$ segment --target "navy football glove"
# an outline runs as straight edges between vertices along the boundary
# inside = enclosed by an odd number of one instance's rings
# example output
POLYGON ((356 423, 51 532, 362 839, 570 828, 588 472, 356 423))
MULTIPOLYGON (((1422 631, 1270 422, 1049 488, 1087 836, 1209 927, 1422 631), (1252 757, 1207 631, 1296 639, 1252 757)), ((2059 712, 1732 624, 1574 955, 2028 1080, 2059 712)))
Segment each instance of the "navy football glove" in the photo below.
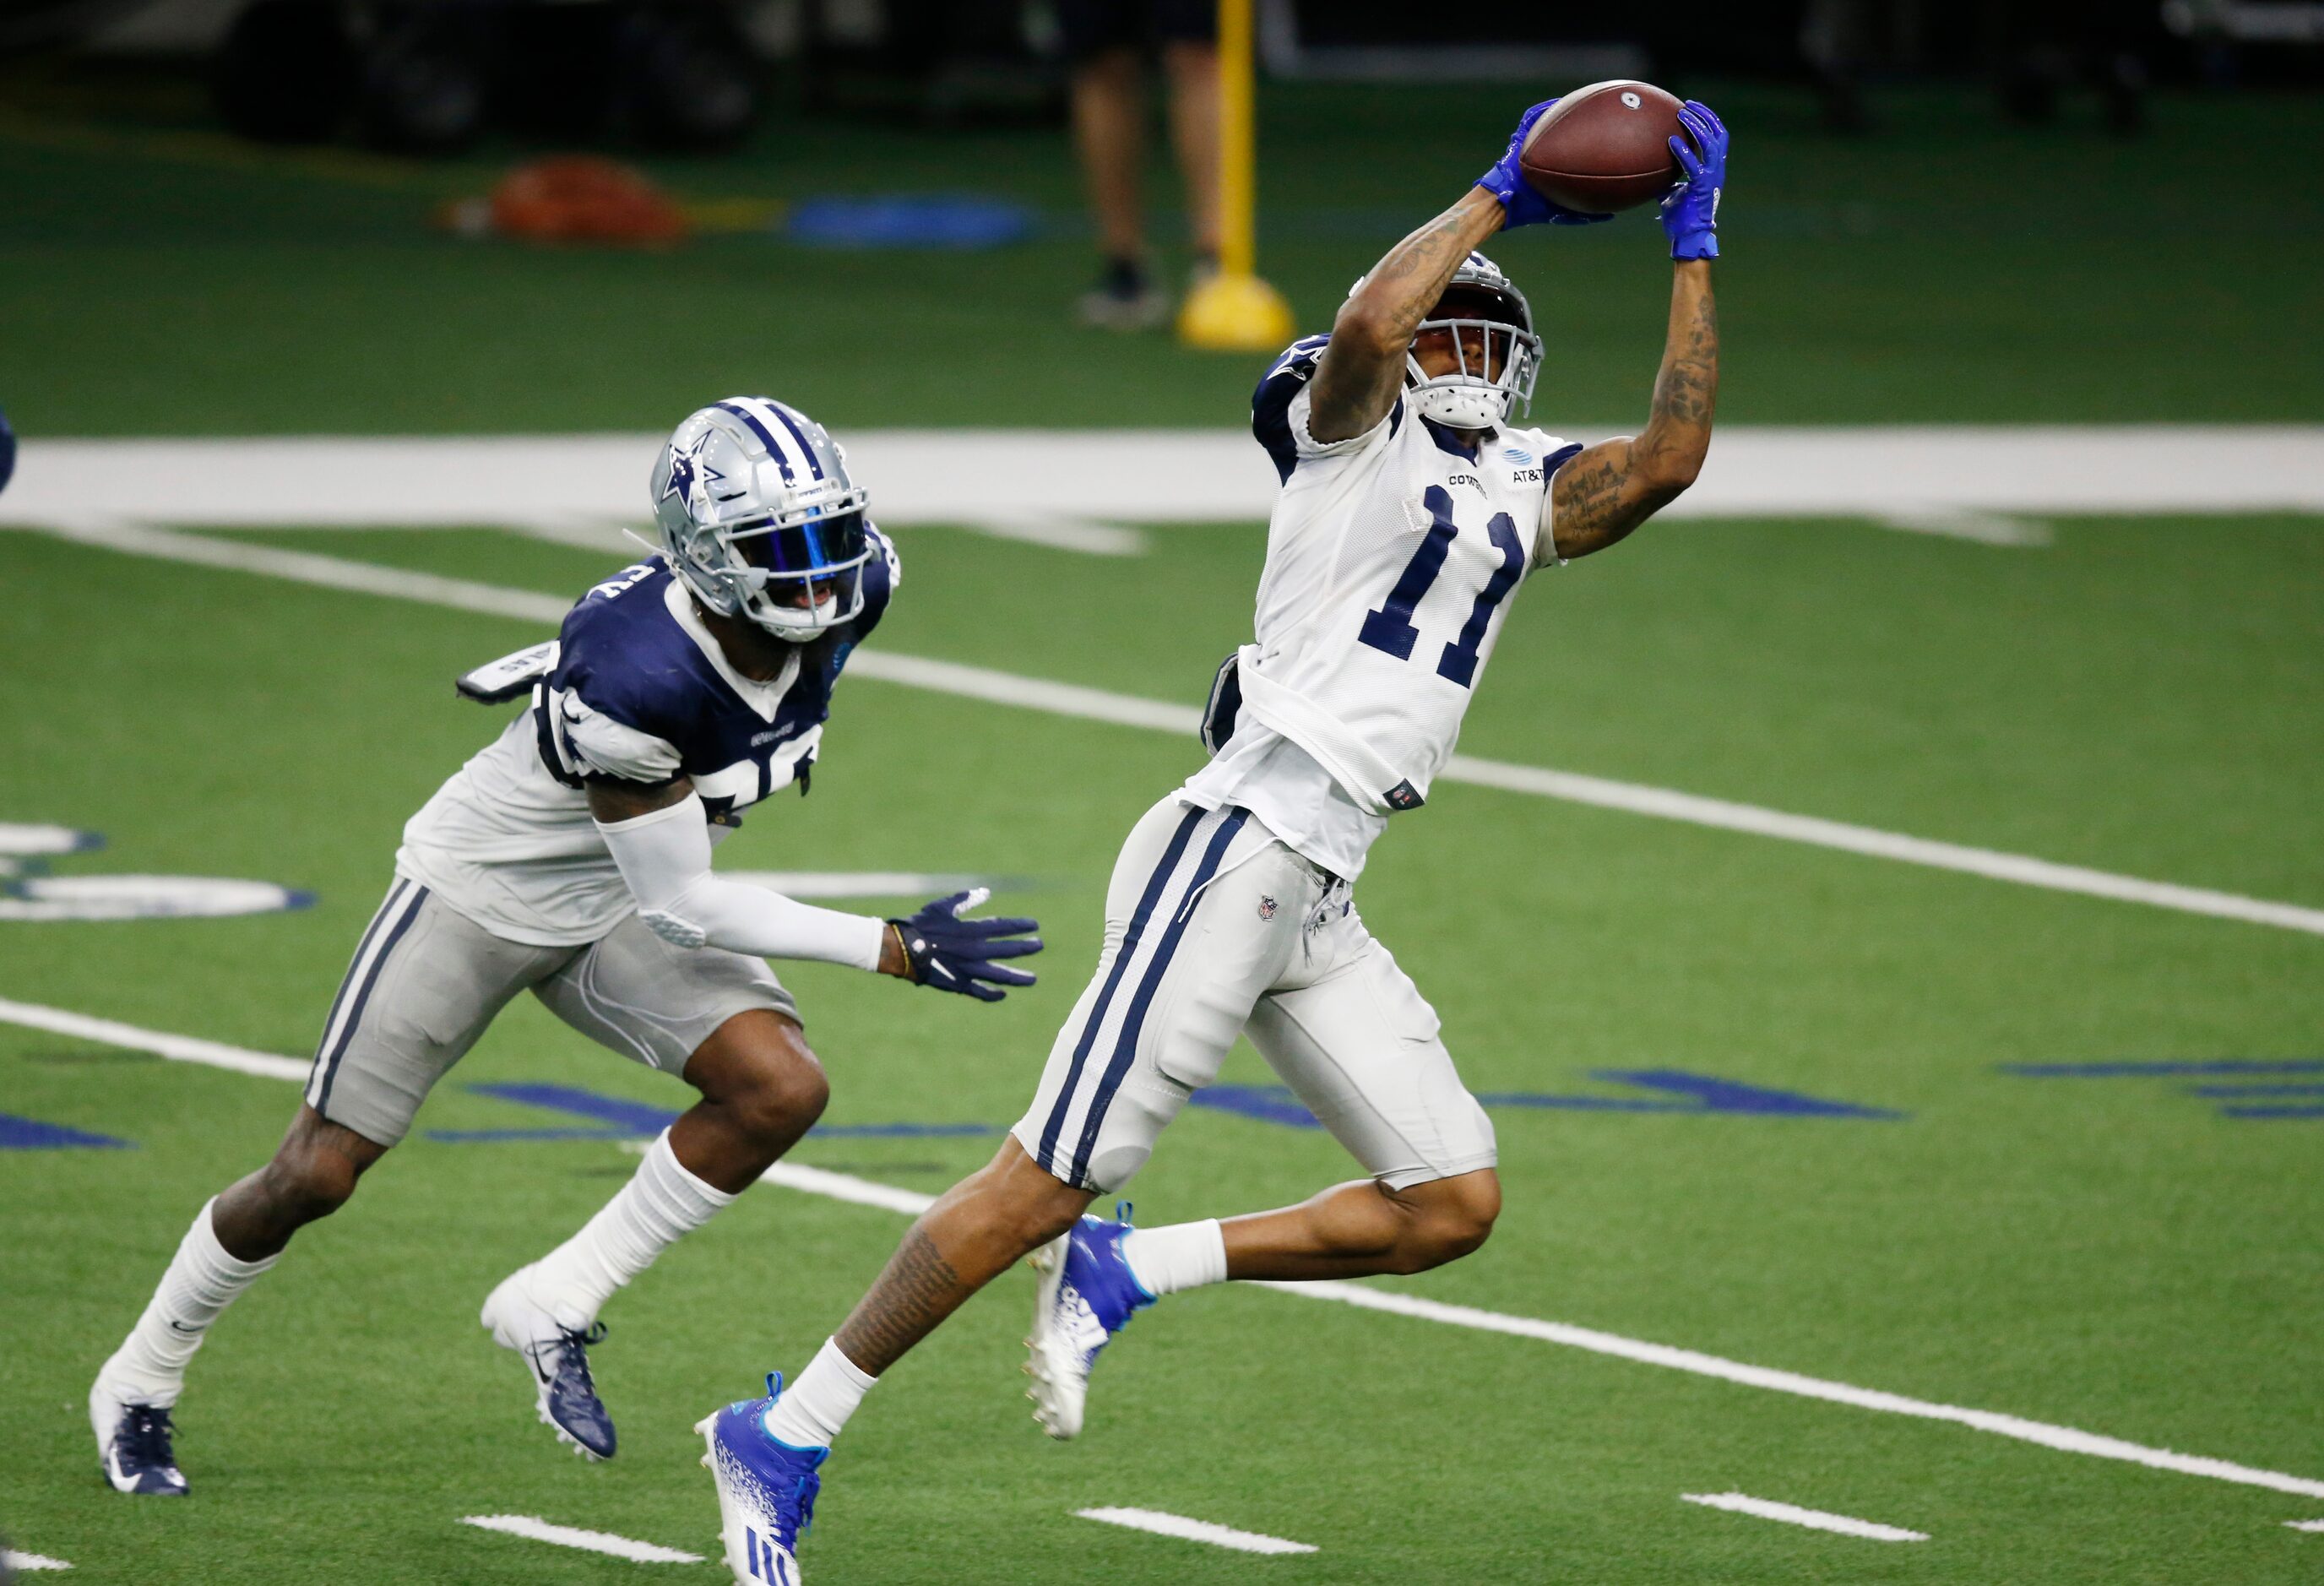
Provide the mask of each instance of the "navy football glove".
POLYGON ((964 911, 982 905, 991 896, 988 889, 977 888, 929 903, 908 917, 889 919, 908 958, 908 976, 914 982, 994 1002, 1005 998, 1004 986, 1028 986, 1036 983, 1036 975, 994 962, 1038 953, 1044 944, 1032 934, 1039 927, 1032 918, 1010 917, 970 920, 961 917, 964 911))
POLYGON ((1683 106, 1678 117, 1687 135, 1670 138, 1670 147, 1685 177, 1661 203, 1662 223, 1670 238, 1674 260, 1716 259, 1720 252, 1716 237, 1717 212, 1724 178, 1729 134, 1709 106, 1691 99, 1683 106))
POLYGON ((1507 212, 1503 230, 1536 224, 1587 225, 1611 219, 1611 215, 1578 212, 1556 204, 1534 189, 1519 170, 1520 151, 1535 123, 1558 101, 1554 98, 1531 106, 1521 118, 1502 158, 1474 182, 1499 199, 1507 212))

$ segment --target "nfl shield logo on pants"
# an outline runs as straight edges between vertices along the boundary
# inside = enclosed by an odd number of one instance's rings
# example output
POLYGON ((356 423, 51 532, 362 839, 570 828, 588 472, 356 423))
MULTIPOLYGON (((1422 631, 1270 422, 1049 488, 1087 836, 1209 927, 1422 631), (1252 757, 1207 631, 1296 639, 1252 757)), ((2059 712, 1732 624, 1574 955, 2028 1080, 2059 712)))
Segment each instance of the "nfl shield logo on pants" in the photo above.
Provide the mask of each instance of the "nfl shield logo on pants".
POLYGON ((1259 917, 1263 920, 1271 920, 1276 915, 1277 908, 1277 900, 1270 896, 1262 895, 1258 906, 1259 917))

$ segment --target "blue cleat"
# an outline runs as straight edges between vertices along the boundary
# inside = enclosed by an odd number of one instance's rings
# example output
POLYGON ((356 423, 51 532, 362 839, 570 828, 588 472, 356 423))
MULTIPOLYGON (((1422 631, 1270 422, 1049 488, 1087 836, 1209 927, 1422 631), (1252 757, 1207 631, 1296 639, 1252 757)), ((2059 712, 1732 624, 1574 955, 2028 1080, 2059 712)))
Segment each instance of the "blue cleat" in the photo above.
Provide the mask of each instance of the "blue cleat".
POLYGON ((586 1460, 608 1460, 616 1452, 616 1433, 609 1413, 597 1395, 586 1350, 606 1336, 603 1323, 582 1328, 569 1326, 531 1299, 526 1282, 530 1267, 504 1280, 486 1300, 479 1319, 498 1343, 518 1354, 526 1364, 535 1389, 539 1418, 586 1460))
POLYGON ((123 1402, 109 1393, 102 1379, 90 1389, 89 1410, 105 1476, 115 1490, 126 1494, 185 1497, 189 1486, 176 1464, 172 1443, 173 1431, 170 1408, 123 1402))
POLYGON ((738 1586, 799 1586, 801 1577, 795 1555, 798 1541, 809 1528, 821 1480, 816 1471, 830 1454, 827 1447, 799 1448, 781 1442, 767 1431, 766 1419, 781 1393, 781 1374, 770 1372, 765 1397, 735 1402, 697 1424, 695 1430, 706 1437, 706 1452, 701 1462, 714 1474, 721 1512, 721 1534, 727 1564, 738 1586))
POLYGON ((1083 1427, 1089 1376, 1098 1354, 1135 1313, 1156 1300, 1137 1280, 1121 1253, 1122 1237, 1130 1231, 1129 1206, 1122 1204, 1114 1223, 1086 1214, 1074 1227, 1030 1258, 1031 1266, 1041 1275, 1027 1369, 1034 1385, 1027 1394, 1035 1402, 1035 1418, 1052 1438, 1073 1439, 1083 1427))

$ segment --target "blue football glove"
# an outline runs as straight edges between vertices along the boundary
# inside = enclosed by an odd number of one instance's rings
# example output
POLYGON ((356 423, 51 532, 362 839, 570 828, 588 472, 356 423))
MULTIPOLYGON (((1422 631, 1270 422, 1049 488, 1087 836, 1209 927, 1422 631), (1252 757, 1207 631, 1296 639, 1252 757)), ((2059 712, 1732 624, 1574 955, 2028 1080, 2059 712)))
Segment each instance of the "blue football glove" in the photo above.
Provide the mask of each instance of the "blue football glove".
POLYGON ((980 887, 929 903, 908 917, 889 919, 908 958, 908 978, 916 983, 996 1002, 1005 997, 1004 986, 1028 986, 1037 982, 1034 973, 1002 966, 994 961, 1039 953, 1044 944, 1032 934, 1038 927, 1033 918, 1013 917, 970 920, 960 917, 964 910, 982 905, 991 893, 980 887))
POLYGON ((1704 104, 1690 100, 1683 106, 1678 117, 1687 135, 1670 138, 1670 147, 1685 177, 1661 203, 1661 220, 1671 241, 1674 260, 1712 259, 1720 255, 1716 235, 1717 216, 1729 146, 1729 134, 1714 113, 1704 104))
POLYGON ((1554 98, 1531 106, 1521 118, 1502 158, 1474 182, 1499 199, 1506 212, 1504 230, 1536 224, 1569 225, 1594 224, 1612 218, 1610 214, 1590 214, 1569 209, 1542 196, 1526 182, 1519 168, 1519 153, 1534 124, 1558 101, 1554 98))

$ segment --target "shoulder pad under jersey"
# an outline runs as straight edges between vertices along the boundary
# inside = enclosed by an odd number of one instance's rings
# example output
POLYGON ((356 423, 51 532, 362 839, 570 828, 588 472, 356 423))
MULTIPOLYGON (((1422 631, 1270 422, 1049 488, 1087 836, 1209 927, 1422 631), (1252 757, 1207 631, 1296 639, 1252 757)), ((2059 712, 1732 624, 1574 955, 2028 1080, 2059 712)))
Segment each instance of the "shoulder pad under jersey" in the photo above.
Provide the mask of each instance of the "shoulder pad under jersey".
POLYGON ((558 654, 558 641, 551 640, 538 643, 474 669, 455 680, 458 696, 482 705, 499 705, 529 694, 533 687, 554 672, 558 654))

